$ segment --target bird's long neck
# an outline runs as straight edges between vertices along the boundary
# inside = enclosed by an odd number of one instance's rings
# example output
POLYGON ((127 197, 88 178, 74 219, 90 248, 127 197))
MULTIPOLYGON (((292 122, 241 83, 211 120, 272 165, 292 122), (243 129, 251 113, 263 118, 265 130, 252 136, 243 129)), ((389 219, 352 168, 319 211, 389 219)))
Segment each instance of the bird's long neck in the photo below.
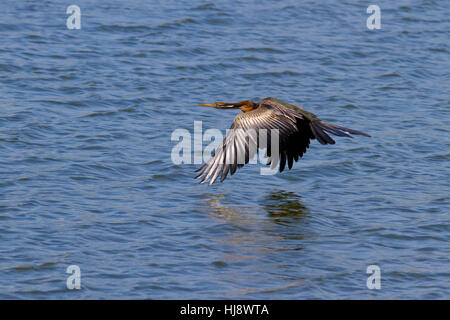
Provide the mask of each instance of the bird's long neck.
POLYGON ((251 100, 247 100, 240 103, 241 104, 243 104, 238 108, 240 109, 245 113, 253 110, 256 109, 257 105, 252 101, 251 100))

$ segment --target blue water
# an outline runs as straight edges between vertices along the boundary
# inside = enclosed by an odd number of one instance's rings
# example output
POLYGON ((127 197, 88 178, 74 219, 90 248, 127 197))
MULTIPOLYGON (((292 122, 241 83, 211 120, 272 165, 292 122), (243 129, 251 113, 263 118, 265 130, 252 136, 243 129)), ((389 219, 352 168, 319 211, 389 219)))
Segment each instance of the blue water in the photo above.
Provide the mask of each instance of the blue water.
POLYGON ((381 30, 368 30, 366 25, 368 1, 65 1, 1 1, 0 5, 0 299, 194 299, 198 298, 273 299, 450 299, 450 93, 450 1, 376 1, 381 9, 381 30), (238 112, 201 108, 197 103, 262 99, 270 95, 302 106, 325 120, 372 134, 372 138, 338 139, 335 146, 323 146, 314 141, 303 159, 290 170, 274 176, 259 175, 260 165, 248 165, 224 182, 208 187, 193 179, 198 164, 173 164, 171 133, 176 129, 194 130, 194 120, 203 121, 203 129, 217 128, 225 132, 238 112), (81 270, 81 290, 70 290, 66 288, 67 266, 76 264, 81 270), (81 8, 81 30, 68 30, 66 8, 73 3, 81 8), (378 265, 381 271, 381 289, 369 290, 366 285, 368 265, 378 265))

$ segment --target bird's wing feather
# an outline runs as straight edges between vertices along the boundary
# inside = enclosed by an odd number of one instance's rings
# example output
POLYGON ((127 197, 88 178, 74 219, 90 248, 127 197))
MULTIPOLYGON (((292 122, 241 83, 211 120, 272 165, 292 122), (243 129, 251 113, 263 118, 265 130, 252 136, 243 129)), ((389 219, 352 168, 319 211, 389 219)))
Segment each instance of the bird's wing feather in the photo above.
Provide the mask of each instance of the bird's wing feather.
POLYGON ((267 146, 270 150, 271 138, 271 129, 278 129, 280 144, 287 143, 288 137, 297 131, 296 121, 293 117, 276 112, 272 108, 260 107, 252 111, 240 114, 236 117, 230 129, 222 143, 217 149, 213 157, 201 167, 197 170, 201 173, 195 178, 202 178, 201 183, 210 180, 209 184, 213 184, 220 175, 222 181, 227 177, 228 173, 234 174, 237 168, 241 167, 254 157, 260 147, 259 134, 261 129, 267 129, 267 146))
POLYGON ((352 138, 351 134, 358 135, 363 135, 369 137, 371 136, 363 132, 328 123, 320 119, 314 114, 296 105, 291 104, 275 98, 270 97, 262 100, 260 104, 270 107, 275 110, 286 115, 293 116, 300 120, 299 129, 301 131, 301 125, 309 125, 311 131, 313 135, 311 138, 316 139, 322 144, 333 144, 336 142, 326 133, 330 133, 337 136, 342 136, 352 138))

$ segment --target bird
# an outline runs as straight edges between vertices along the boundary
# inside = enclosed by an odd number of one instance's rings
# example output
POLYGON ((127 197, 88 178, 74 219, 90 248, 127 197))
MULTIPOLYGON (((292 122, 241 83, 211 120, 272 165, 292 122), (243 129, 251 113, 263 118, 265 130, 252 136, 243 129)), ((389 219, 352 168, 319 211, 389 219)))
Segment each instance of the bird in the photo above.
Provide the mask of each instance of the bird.
POLYGON ((237 169, 242 167, 250 161, 262 146, 261 139, 258 133, 265 129, 267 134, 266 143, 266 155, 269 159, 267 165, 274 163, 279 159, 279 173, 283 172, 287 164, 289 169, 305 154, 311 140, 317 140, 321 145, 336 144, 329 134, 344 137, 353 137, 350 135, 359 135, 370 137, 367 133, 343 127, 323 121, 314 114, 300 107, 269 96, 256 103, 250 100, 246 100, 235 103, 217 102, 213 104, 198 104, 202 106, 211 107, 219 109, 239 109, 243 112, 236 116, 225 138, 215 151, 210 159, 195 171, 200 173, 194 178, 199 179, 201 184, 208 181, 211 186, 220 176, 220 182, 224 181, 229 173, 233 175, 237 169), (278 130, 279 155, 272 155, 272 144, 271 133, 273 129, 278 130))

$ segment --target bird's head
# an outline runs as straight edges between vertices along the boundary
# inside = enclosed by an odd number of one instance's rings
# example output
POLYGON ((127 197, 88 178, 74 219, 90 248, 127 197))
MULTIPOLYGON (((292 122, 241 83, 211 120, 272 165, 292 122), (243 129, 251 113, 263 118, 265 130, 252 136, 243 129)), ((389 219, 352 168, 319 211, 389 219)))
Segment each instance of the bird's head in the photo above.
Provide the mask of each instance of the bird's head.
POLYGON ((256 104, 250 100, 247 100, 235 103, 217 102, 213 104, 198 104, 202 106, 217 108, 218 109, 240 109, 244 112, 247 112, 252 110, 256 108, 256 104))

